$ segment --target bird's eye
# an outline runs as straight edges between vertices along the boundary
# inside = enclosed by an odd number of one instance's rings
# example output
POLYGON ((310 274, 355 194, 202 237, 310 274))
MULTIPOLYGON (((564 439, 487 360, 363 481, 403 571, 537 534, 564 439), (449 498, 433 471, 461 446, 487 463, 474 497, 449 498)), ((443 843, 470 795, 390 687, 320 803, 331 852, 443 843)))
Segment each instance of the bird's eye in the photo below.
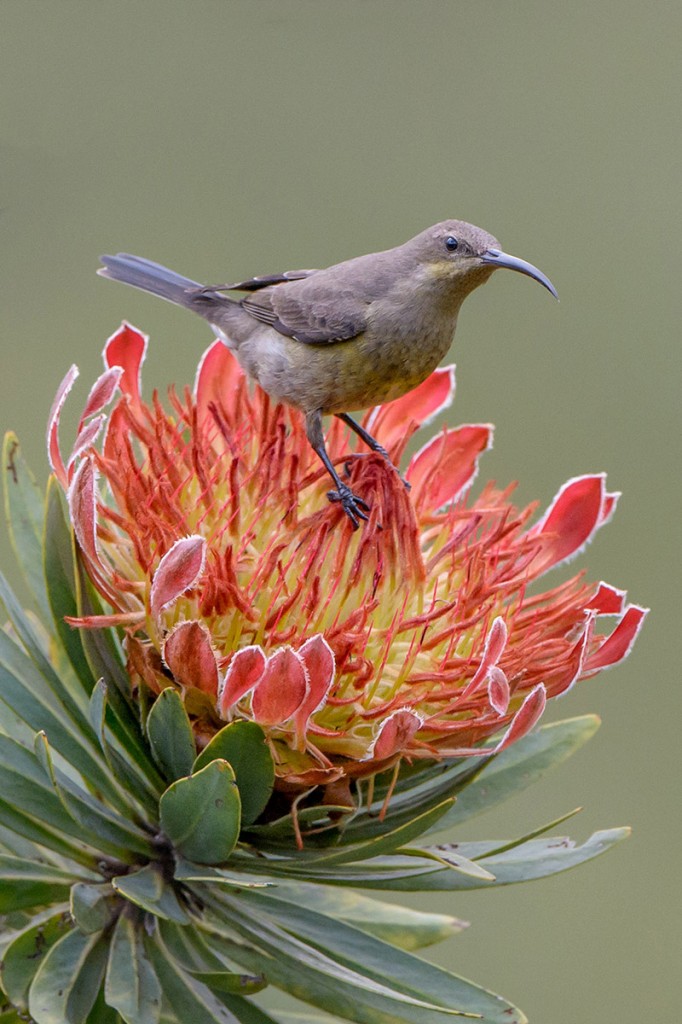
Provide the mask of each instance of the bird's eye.
POLYGON ((454 252, 458 247, 458 240, 453 236, 448 236, 445 240, 445 245, 446 249, 450 252, 454 252))

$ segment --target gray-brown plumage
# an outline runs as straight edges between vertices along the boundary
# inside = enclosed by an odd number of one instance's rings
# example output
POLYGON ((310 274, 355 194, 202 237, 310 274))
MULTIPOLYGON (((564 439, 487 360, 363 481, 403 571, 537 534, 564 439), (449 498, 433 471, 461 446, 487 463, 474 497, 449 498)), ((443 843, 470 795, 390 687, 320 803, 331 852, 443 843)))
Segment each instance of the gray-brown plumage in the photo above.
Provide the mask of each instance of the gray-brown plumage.
POLYGON ((450 347, 462 301, 499 267, 520 271, 539 281, 556 297, 556 292, 550 281, 533 265, 500 251, 497 239, 471 224, 453 220, 437 224, 396 248, 351 259, 324 269, 287 272, 228 284, 204 287, 158 264, 127 254, 103 256, 100 274, 163 297, 204 317, 236 356, 245 371, 273 398, 290 404, 304 412, 308 439, 333 479, 336 490, 329 492, 330 500, 339 501, 355 527, 367 515, 368 507, 338 476, 325 449, 321 416, 327 412, 339 416, 374 450, 389 458, 379 444, 348 415, 349 410, 360 409, 399 397, 417 386, 433 371, 450 347), (231 297, 225 293, 244 292, 244 298, 231 297))

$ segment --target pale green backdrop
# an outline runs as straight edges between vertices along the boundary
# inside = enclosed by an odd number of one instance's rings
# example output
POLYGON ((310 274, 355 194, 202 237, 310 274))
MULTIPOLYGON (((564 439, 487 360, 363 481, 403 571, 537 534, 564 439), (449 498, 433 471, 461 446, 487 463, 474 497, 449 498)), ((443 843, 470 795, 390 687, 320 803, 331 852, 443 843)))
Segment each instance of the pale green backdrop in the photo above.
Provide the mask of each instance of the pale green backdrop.
POLYGON ((633 823, 635 837, 607 857, 553 881, 429 902, 473 920, 472 928, 433 955, 518 1002, 536 1024, 638 1024, 679 1020, 680 870, 679 784, 680 376, 681 169, 679 51, 682 17, 678 4, 575 0, 569 3, 406 0, 143 0, 1 0, 0 19, 0 420, 18 431, 33 464, 44 478, 43 427, 55 387, 71 361, 79 363, 86 383, 99 371, 101 344, 124 316, 152 334, 146 386, 189 382, 208 336, 202 325, 167 305, 96 278, 97 254, 127 248, 210 282, 291 267, 324 265, 368 250, 392 246, 445 216, 469 219, 496 234, 506 249, 538 264, 556 282, 562 304, 520 275, 500 274, 465 305, 456 345, 460 387, 452 421, 495 421, 498 440, 481 468, 484 477, 520 481, 519 497, 547 501, 565 478, 606 468, 611 486, 624 492, 616 518, 580 560, 592 576, 628 587, 633 599, 654 609, 628 665, 574 690, 552 714, 598 710, 605 724, 590 747, 504 812, 470 824, 464 837, 518 833, 580 803, 587 809, 570 827, 581 839, 594 827, 633 823))

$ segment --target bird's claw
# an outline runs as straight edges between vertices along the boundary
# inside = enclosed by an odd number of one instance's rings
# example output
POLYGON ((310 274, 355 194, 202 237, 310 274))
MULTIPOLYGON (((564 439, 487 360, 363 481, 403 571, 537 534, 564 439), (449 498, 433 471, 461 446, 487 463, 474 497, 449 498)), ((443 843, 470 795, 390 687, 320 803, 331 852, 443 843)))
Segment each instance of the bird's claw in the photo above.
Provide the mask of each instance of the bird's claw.
POLYGON ((357 495, 345 484, 342 483, 337 490, 333 490, 328 492, 327 496, 330 501, 339 503, 350 520, 354 529, 359 528, 359 520, 367 521, 370 507, 366 502, 357 495))

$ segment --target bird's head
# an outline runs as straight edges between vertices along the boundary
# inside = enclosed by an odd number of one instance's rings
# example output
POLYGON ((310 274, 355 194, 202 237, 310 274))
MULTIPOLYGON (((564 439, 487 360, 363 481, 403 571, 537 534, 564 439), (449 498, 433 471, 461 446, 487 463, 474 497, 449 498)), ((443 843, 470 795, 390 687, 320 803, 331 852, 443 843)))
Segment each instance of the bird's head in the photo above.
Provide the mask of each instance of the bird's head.
POLYGON ((449 220, 435 225, 412 239, 405 247, 425 272, 427 277, 455 289, 462 297, 487 280, 495 269, 504 268, 515 270, 533 278, 549 290, 554 297, 558 298, 556 290, 549 279, 537 268, 524 260, 501 251, 498 240, 480 228, 463 221, 449 220))

